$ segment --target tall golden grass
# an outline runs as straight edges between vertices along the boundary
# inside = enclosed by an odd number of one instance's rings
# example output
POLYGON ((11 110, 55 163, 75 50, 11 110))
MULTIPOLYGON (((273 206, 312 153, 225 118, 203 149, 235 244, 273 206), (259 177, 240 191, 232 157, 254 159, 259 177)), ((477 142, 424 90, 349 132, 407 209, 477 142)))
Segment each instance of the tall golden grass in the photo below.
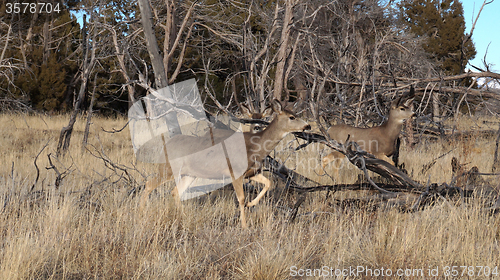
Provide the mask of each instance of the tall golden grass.
MULTIPOLYGON (((430 278, 430 269, 438 268, 439 278, 444 278, 446 267, 458 266, 458 273, 464 272, 460 266, 474 267, 477 278, 485 278, 478 266, 488 266, 491 270, 500 265, 500 221, 497 216, 483 211, 480 198, 456 205, 443 199, 434 205, 416 213, 406 213, 393 209, 371 211, 353 208, 342 209, 332 205, 323 192, 310 194, 295 223, 288 223, 288 210, 294 202, 293 195, 281 195, 278 200, 268 199, 249 211, 250 229, 241 230, 233 192, 218 192, 207 197, 184 202, 181 209, 176 208, 169 194, 172 182, 152 194, 145 209, 139 211, 137 194, 146 181, 155 171, 155 167, 135 161, 128 130, 110 135, 101 129, 121 128, 126 122, 126 118, 94 118, 89 145, 82 150, 83 119, 78 120, 68 153, 63 157, 54 157, 60 128, 67 124, 68 116, 1 114, 0 119, 0 163, 0 279, 287 279, 299 278, 318 279, 347 279, 370 278, 369 272, 353 275, 348 269, 373 269, 371 274, 390 269, 394 277, 399 269, 409 269, 406 279, 430 278), (49 158, 63 177, 59 186, 55 186, 56 172, 50 168, 49 158), (39 170, 39 177, 35 184, 36 176, 35 157, 39 170), (349 275, 335 276, 336 269, 349 275)), ((455 156, 487 173, 491 168, 494 145, 491 140, 476 138, 472 140, 441 141, 421 143, 411 149, 403 148, 401 158, 414 179, 426 182, 430 176, 432 182, 449 182, 451 178, 450 158, 455 156), (452 149, 452 153, 440 159, 425 175, 419 173, 425 163, 452 149)), ((317 170, 299 162, 304 158, 319 161, 318 150, 307 150, 291 154, 289 146, 294 144, 292 138, 287 138, 275 156, 300 173, 322 183, 332 184, 332 177, 317 175, 317 170)), ((351 168, 340 172, 339 182, 354 182, 359 172, 351 168)), ((336 199, 345 195, 339 192, 332 198, 336 199)), ((464 118, 463 123, 472 122, 464 118)))

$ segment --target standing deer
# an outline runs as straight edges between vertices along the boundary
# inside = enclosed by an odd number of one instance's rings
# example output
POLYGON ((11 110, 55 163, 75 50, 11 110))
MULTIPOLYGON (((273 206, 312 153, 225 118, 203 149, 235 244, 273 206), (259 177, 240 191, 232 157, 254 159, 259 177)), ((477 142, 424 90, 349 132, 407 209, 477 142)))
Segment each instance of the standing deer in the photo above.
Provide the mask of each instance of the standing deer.
MULTIPOLYGON (((358 128, 343 124, 335 125, 330 127, 327 132, 331 139, 335 140, 340 143, 344 143, 348 137, 350 141, 354 141, 364 150, 378 158, 386 161, 394 165, 394 162, 389 158, 395 151, 395 144, 401 130, 404 120, 410 118, 414 115, 412 108, 413 97, 401 103, 402 95, 398 99, 392 102, 389 114, 388 120, 380 126, 369 128, 358 128)), ((338 151, 334 151, 322 158, 322 166, 323 170, 328 164, 336 159, 341 159, 345 156, 338 151)), ((410 89, 410 96, 414 96, 414 90, 412 86, 410 89)), ((337 176, 340 165, 335 167, 335 172, 337 176)))
MULTIPOLYGON (((176 135, 167 141, 169 161, 181 160, 175 164, 182 166, 180 171, 181 179, 173 191, 178 203, 180 202, 179 194, 188 187, 196 178, 215 179, 223 176, 232 178, 233 187, 236 193, 239 205, 242 228, 247 228, 244 207, 255 206, 269 189, 271 185, 270 181, 260 173, 263 160, 287 134, 311 129, 310 125, 298 118, 291 112, 283 108, 279 100, 272 100, 272 111, 276 113, 275 117, 266 129, 256 132, 243 132, 246 151, 246 168, 242 175, 237 177, 233 176, 233 170, 239 169, 237 165, 229 167, 225 160, 214 160, 212 146, 221 142, 235 132, 218 129, 214 130, 212 134, 199 137, 184 135, 176 135), (243 189, 243 178, 249 178, 254 181, 264 184, 264 187, 257 197, 245 205, 245 195, 243 189)), ((141 199, 141 206, 145 203, 150 193, 155 189, 165 180, 173 179, 173 172, 168 163, 160 167, 160 175, 146 183, 146 187, 141 199), (167 173, 165 177, 164 170, 167 173)))

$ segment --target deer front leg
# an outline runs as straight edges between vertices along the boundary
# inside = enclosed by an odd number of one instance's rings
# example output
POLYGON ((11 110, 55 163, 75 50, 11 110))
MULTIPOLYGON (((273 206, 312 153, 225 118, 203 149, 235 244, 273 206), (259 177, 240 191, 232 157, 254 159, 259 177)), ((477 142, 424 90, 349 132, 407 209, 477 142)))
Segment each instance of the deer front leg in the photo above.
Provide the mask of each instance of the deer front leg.
POLYGON ((328 164, 330 164, 331 161, 333 161, 334 157, 333 151, 332 153, 330 153, 322 158, 322 168, 320 172, 323 172, 325 168, 328 164))
POLYGON ((269 189, 271 185, 270 181, 260 173, 252 177, 250 177, 250 180, 260 183, 264 184, 264 188, 262 190, 257 196, 257 197, 252 200, 251 202, 247 203, 247 206, 250 207, 255 206, 269 189))
POLYGON ((238 200, 240 212, 240 217, 242 228, 247 228, 246 218, 245 215, 245 196, 243 188, 243 176, 242 176, 233 181, 233 187, 235 191, 238 200))
POLYGON ((150 193, 158 187, 164 182, 173 179, 172 172, 170 168, 170 167, 163 163, 164 164, 159 164, 159 171, 158 175, 147 181, 145 185, 145 188, 141 197, 140 202, 140 209, 143 209, 149 197, 150 193))
POLYGON ((338 178, 339 170, 342 165, 342 161, 345 157, 342 153, 335 151, 327 155, 322 158, 322 167, 319 173, 319 175, 323 175, 325 171, 326 166, 332 162, 334 162, 334 175, 337 179, 338 178))

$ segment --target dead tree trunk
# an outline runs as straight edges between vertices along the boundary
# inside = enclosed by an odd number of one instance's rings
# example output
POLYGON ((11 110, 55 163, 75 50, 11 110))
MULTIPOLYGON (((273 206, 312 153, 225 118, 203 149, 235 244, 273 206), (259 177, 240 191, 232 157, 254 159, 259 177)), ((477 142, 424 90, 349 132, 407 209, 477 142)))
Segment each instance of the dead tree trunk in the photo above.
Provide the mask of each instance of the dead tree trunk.
POLYGON ((0 56, 0 63, 2 63, 4 59, 6 50, 8 49, 8 45, 10 40, 10 38, 12 31, 12 25, 13 24, 9 25, 7 34, 5 38, 6 38, 5 40, 4 47, 0 56))
MULTIPOLYGON (((29 52, 31 49, 32 39, 34 35, 33 30, 38 19, 39 14, 37 8, 36 10, 32 17, 24 43, 22 46, 23 49, 21 51, 24 53, 29 52)), ((44 41, 44 48, 48 38, 46 36, 45 23, 44 25, 43 33, 44 41)), ((47 25, 48 26, 47 22, 49 18, 48 14, 46 17, 46 21, 47 25)), ((47 49, 44 49, 44 56, 45 54, 45 50, 47 49)), ((47 35, 48 33, 48 28, 47 30, 47 35)))
MULTIPOLYGON (((69 147, 72 133, 74 125, 82 103, 84 99, 89 76, 92 67, 95 59, 95 34, 94 32, 93 45, 91 59, 90 63, 88 63, 88 42, 86 26, 86 17, 84 13, 83 20, 83 30, 82 32, 83 36, 82 40, 84 57, 83 64, 82 79, 82 83, 75 103, 73 112, 72 112, 68 126, 62 128, 59 138, 57 149, 57 157, 65 153, 69 147)), ((92 22, 93 17, 91 17, 92 22)))
POLYGON ((158 46, 156 38, 153 31, 152 22, 153 18, 151 9, 150 4, 148 0, 140 0, 138 1, 141 14, 141 21, 148 51, 151 61, 155 77, 155 83, 158 88, 162 88, 168 86, 168 83, 164 67, 158 46))
MULTIPOLYGON (((148 0, 140 0, 138 1, 141 14, 141 21, 148 51, 151 61, 155 77, 155 83, 157 88, 163 88, 168 86, 168 82, 162 57, 161 57, 159 49, 156 38, 153 31, 152 22, 153 17, 151 8, 148 0)), ((168 124, 168 128, 170 137, 181 133, 180 129, 175 112, 173 112, 166 115, 166 117, 168 124)), ((172 98, 172 96, 168 96, 166 97, 172 98)))
POLYGON ((500 170, 500 161, 498 153, 499 149, 500 141, 500 127, 499 125, 499 129, 497 133, 496 143, 496 147, 494 155, 494 159, 492 167, 492 172, 497 172, 495 171, 500 170))
POLYGON ((437 123, 440 119, 439 106, 439 92, 432 89, 431 90, 432 99, 433 111, 433 122, 437 123))
POLYGON ((288 54, 288 47, 291 30, 291 27, 293 19, 293 11, 296 1, 294 0, 286 0, 285 5, 285 14, 282 26, 282 30, 279 50, 278 51, 276 73, 274 83, 274 98, 281 100, 281 96, 283 88, 286 83, 284 80, 285 76, 285 70, 288 54))
MULTIPOLYGON (((89 132, 90 128, 91 121, 93 113, 93 106, 95 102, 95 94, 96 84, 94 84, 94 88, 92 92, 91 99, 87 114, 87 119, 84 134, 82 144, 82 153, 84 152, 87 145, 89 132)), ((95 80, 97 80, 97 74, 94 79, 95 80)))
POLYGON ((51 15, 46 15, 46 19, 44 24, 43 27, 43 35, 44 39, 43 46, 43 64, 47 64, 49 58, 50 52, 51 32, 51 15))

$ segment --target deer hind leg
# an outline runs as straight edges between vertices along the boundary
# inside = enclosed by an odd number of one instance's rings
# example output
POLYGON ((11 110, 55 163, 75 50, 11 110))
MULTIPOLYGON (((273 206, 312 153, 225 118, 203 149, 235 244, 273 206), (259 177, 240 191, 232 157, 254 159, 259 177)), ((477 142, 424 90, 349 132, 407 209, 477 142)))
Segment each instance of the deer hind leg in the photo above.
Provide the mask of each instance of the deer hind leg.
POLYGON ((262 190, 257 196, 257 197, 252 200, 251 202, 247 203, 247 206, 250 207, 255 206, 269 189, 271 185, 270 180, 265 177, 261 174, 260 173, 250 178, 250 180, 252 180, 256 182, 264 184, 264 188, 262 190))
POLYGON ((242 228, 247 228, 246 218, 245 215, 245 196, 243 188, 243 176, 242 176, 233 181, 233 186, 238 200, 240 212, 240 217, 242 228))

